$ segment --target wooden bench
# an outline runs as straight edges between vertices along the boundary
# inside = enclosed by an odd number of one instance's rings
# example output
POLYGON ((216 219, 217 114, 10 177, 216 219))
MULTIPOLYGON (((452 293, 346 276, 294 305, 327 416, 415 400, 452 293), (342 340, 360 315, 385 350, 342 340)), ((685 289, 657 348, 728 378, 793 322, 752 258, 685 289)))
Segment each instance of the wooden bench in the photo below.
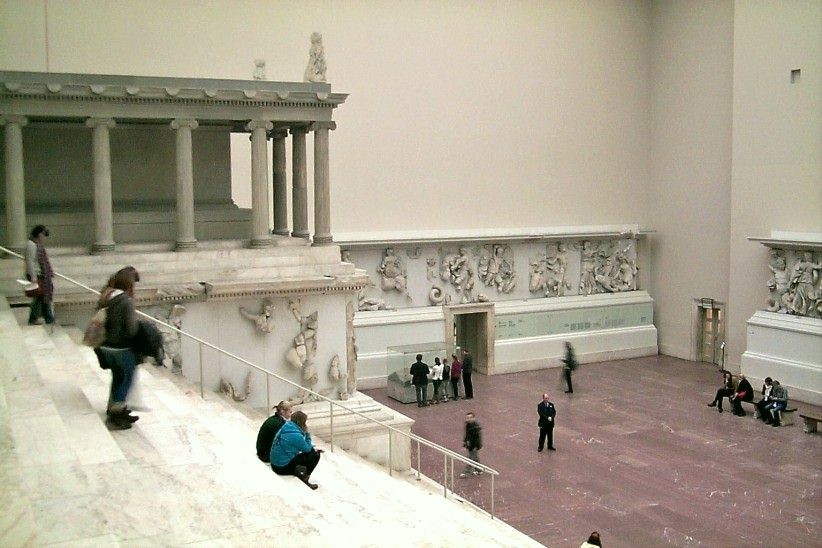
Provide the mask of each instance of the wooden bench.
POLYGON ((822 416, 818 415, 810 414, 800 414, 804 421, 804 431, 807 433, 812 433, 817 432, 817 426, 820 421, 822 421, 822 416))
MULTIPOLYGON (((781 426, 789 426, 794 424, 794 415, 798 408, 786 408, 780 412, 780 422, 781 426)), ((758 400, 752 401, 746 401, 742 400, 741 403, 751 404, 754 408, 754 415, 757 419, 759 412, 757 405, 758 400)))

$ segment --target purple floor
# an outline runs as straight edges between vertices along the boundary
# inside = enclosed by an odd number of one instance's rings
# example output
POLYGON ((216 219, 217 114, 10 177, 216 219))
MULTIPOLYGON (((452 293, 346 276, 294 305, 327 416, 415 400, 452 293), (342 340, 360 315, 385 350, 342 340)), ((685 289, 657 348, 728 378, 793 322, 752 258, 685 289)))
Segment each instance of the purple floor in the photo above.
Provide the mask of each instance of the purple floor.
MULTIPOLYGON (((547 546, 578 546, 594 529, 601 533, 604 546, 739 546, 748 544, 775 546, 822 546, 822 434, 805 434, 798 414, 794 425, 775 429, 749 416, 738 417, 707 407, 721 383, 721 376, 713 366, 662 356, 583 365, 574 374, 574 395, 563 394, 559 369, 493 376, 474 375, 475 398, 421 408, 386 398, 384 390, 366 390, 366 394, 416 420, 413 432, 461 453, 465 411, 474 410, 483 428, 483 446, 479 460, 501 472, 495 483, 495 515, 547 546), (556 451, 536 452, 538 432, 536 406, 546 390, 557 407, 556 451)), ((488 510, 490 477, 455 479, 457 492, 488 510)), ((442 481, 443 458, 423 448, 420 461, 423 473, 442 481)), ((795 401, 791 406, 819 413, 820 409, 795 401)))

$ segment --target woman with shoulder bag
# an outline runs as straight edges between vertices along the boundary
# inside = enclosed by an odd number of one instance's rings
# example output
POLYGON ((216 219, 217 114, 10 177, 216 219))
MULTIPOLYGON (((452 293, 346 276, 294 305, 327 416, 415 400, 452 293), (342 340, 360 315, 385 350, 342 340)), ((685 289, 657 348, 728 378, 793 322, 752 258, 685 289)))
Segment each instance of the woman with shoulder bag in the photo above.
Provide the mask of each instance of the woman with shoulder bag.
POLYGON ((103 344, 95 349, 101 368, 110 369, 112 373, 112 382, 107 413, 107 425, 113 429, 127 429, 140 418, 130 414, 130 410, 126 407, 126 399, 130 390, 137 365, 137 358, 133 350, 134 340, 139 330, 133 298, 135 283, 139 281, 139 274, 134 267, 129 266, 120 270, 111 277, 98 302, 98 309, 106 307, 105 336, 103 344))

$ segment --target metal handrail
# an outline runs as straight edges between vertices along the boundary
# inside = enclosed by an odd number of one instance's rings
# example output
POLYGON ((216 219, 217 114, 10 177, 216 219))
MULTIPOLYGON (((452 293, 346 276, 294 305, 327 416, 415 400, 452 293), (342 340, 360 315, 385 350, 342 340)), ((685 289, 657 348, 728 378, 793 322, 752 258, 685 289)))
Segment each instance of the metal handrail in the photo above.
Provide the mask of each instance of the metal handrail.
MULTIPOLYGON (((396 433, 417 442, 417 481, 421 480, 420 463, 420 444, 443 454, 444 458, 443 481, 444 495, 447 499, 448 485, 448 475, 447 458, 451 458, 451 476, 453 493, 453 461, 457 460, 491 475, 491 484, 490 515, 493 520, 495 516, 494 507, 494 477, 499 475, 499 472, 488 466, 478 462, 412 433, 407 433, 381 421, 373 418, 263 368, 245 359, 147 314, 135 309, 136 313, 140 316, 199 343, 200 383, 200 392, 201 398, 205 399, 204 393, 202 348, 205 346, 236 360, 266 375, 266 385, 267 413, 271 408, 269 382, 269 377, 273 377, 294 387, 306 392, 319 400, 328 402, 330 406, 330 443, 332 453, 334 449, 333 436, 333 410, 336 406, 361 417, 388 430, 389 438, 389 450, 388 471, 393 477, 393 463, 392 456, 393 450, 392 433, 396 433)), ((54 270, 56 276, 97 295, 102 293, 54 270)), ((23 256, 7 248, 0 246, 0 250, 8 255, 24 260, 23 256)))

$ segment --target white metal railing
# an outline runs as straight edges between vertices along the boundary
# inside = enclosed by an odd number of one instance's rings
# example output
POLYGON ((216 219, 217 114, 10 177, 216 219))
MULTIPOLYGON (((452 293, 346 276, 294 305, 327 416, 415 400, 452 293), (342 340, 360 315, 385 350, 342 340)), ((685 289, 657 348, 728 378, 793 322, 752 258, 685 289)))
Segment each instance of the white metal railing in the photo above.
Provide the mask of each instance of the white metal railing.
MULTIPOLYGON (((454 461, 465 462, 466 468, 471 467, 478 469, 490 476, 490 508, 488 512, 493 520, 495 516, 494 494, 495 478, 500 473, 494 469, 412 433, 407 433, 390 425, 378 420, 269 371, 245 359, 136 309, 139 316, 173 331, 198 343, 199 353, 200 395, 205 400, 203 376, 203 347, 208 347, 223 355, 238 361, 266 375, 266 392, 267 414, 271 408, 270 380, 272 377, 312 395, 316 399, 328 402, 330 411, 329 422, 330 449, 334 453, 334 408, 338 407, 348 412, 356 415, 387 430, 389 444, 388 469, 389 475, 393 475, 393 434, 404 436, 417 445, 417 466, 416 470, 417 480, 421 480, 421 447, 425 446, 443 455, 443 496, 448 497, 450 477, 451 492, 456 494, 454 487, 454 461)), ((56 276, 72 284, 100 296, 100 292, 54 270, 56 276)), ((21 255, 0 245, 0 251, 23 260, 21 255)), ((480 505, 474 505, 481 509, 480 505)))

